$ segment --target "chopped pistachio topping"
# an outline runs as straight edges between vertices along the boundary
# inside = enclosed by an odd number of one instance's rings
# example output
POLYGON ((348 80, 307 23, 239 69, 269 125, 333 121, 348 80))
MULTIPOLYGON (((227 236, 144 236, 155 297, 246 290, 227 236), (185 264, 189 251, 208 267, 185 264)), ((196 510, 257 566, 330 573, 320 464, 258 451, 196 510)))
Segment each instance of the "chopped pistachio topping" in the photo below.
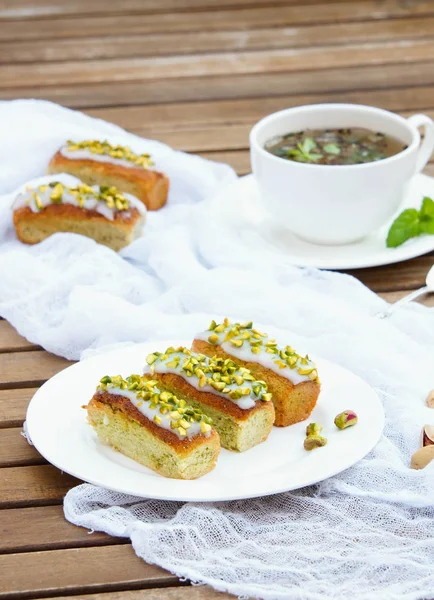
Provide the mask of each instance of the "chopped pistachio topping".
POLYGON ((129 147, 117 145, 116 146, 112 145, 107 141, 89 140, 78 142, 67 140, 67 150, 71 152, 79 150, 86 150, 93 154, 104 155, 130 162, 134 165, 146 169, 154 164, 149 154, 136 155, 129 147))
POLYGON ((147 356, 146 361, 152 376, 155 372, 163 372, 167 369, 172 369, 184 378, 191 378, 191 383, 199 389, 209 386, 219 394, 226 395, 235 402, 248 397, 253 401, 260 400, 266 402, 271 400, 272 394, 268 392, 267 384, 263 381, 256 380, 249 370, 236 364, 233 360, 215 357, 211 358, 195 353, 184 347, 170 347, 163 353, 155 352, 147 356))
POLYGON ((220 345, 224 343, 228 343, 236 349, 249 348, 253 355, 260 355, 262 352, 273 356, 272 360, 278 369, 283 371, 288 368, 296 370, 299 375, 305 376, 312 381, 320 383, 315 363, 310 360, 308 356, 304 357, 300 355, 290 346, 280 347, 275 339, 270 339, 267 334, 261 332, 254 328, 251 321, 242 324, 238 323, 232 323, 226 318, 221 324, 217 324, 213 319, 208 329, 211 333, 208 338, 208 342, 214 345, 220 345))
MULTIPOLYGON (((47 185, 42 185, 36 188, 28 187, 26 191, 32 194, 36 208, 41 211, 47 203, 43 203, 40 194, 46 194, 49 189, 49 203, 56 204, 61 204, 68 201, 68 197, 74 197, 79 207, 83 208, 86 207, 86 201, 91 201, 101 203, 105 203, 108 208, 116 212, 129 210, 130 206, 129 200, 120 192, 115 187, 103 186, 95 186, 96 189, 88 185, 81 183, 74 187, 70 187, 58 182, 52 182, 47 185)), ((30 203, 30 197, 27 202, 30 203)))
POLYGON ((166 415, 166 417, 170 422, 170 428, 178 433, 180 437, 185 437, 189 428, 195 423, 199 424, 201 433, 205 434, 211 431, 212 419, 203 413, 199 408, 195 408, 188 406, 185 400, 179 399, 173 394, 167 391, 160 391, 156 385, 157 381, 147 379, 143 376, 134 374, 124 379, 120 375, 114 376, 104 376, 97 387, 97 391, 116 393, 116 389, 132 392, 135 394, 138 401, 137 406, 146 401, 152 410, 158 410, 158 414, 153 417, 153 421, 159 426, 162 422, 162 416, 166 415))

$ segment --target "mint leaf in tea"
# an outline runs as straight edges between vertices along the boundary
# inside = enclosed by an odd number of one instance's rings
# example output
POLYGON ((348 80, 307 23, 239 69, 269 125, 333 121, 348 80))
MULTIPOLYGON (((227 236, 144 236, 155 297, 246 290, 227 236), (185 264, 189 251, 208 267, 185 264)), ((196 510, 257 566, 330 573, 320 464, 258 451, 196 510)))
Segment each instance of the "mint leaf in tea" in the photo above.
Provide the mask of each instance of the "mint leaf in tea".
POLYGON ((265 144, 265 149, 276 156, 285 159, 298 162, 323 165, 352 165, 373 162, 392 156, 404 150, 407 146, 400 141, 388 135, 362 128, 341 129, 306 130, 287 134, 273 138, 265 144))

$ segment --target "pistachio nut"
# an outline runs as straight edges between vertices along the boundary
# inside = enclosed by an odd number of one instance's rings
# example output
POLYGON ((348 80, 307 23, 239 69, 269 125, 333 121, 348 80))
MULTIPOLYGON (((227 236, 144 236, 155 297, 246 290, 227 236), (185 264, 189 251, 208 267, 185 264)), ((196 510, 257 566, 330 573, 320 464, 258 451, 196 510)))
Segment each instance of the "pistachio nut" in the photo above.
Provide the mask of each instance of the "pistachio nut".
POLYGON ((311 423, 307 425, 306 430, 306 436, 316 435, 320 434, 323 428, 320 424, 316 423, 311 423))
MULTIPOLYGON (((243 398, 250 396, 254 401, 259 400, 265 402, 271 401, 272 396, 265 382, 261 380, 257 380, 247 368, 238 366, 231 358, 224 359, 217 356, 210 358, 202 354, 197 354, 183 346, 176 348, 170 347, 163 353, 155 352, 148 355, 146 361, 149 366, 148 372, 152 374, 159 371, 164 364, 164 369, 169 368, 185 378, 196 378, 197 382, 196 387, 200 389, 210 386, 219 393, 227 396, 232 400, 237 402, 243 398)), ((210 329, 211 335, 207 337, 210 342, 219 337, 214 331, 210 329)))
POLYGON ((68 140, 66 144, 67 150, 71 152, 79 150, 86 150, 93 154, 104 155, 124 160, 132 163, 132 165, 146 169, 154 164, 149 154, 145 154, 137 155, 127 146, 114 145, 110 144, 107 140, 103 141, 95 140, 86 140, 79 142, 68 140))
POLYGON ((310 435, 305 438, 304 442, 304 446, 305 450, 310 451, 316 448, 324 446, 328 443, 326 438, 319 435, 310 435))
POLYGON ((338 429, 344 429, 353 426, 357 424, 358 418, 356 414, 353 410, 347 410, 338 414, 334 419, 334 423, 338 429))
MULTIPOLYGON (((185 399, 178 399, 175 395, 168 391, 161 391, 156 387, 157 381, 143 376, 134 374, 124 379, 119 375, 113 376, 105 376, 101 378, 97 391, 116 393, 116 388, 123 390, 127 389, 136 394, 138 408, 146 401, 151 410, 158 410, 159 414, 155 414, 152 418, 157 425, 161 425, 162 419, 161 415, 166 415, 169 420, 171 429, 177 431, 179 436, 184 437, 193 423, 198 422, 202 433, 206 433, 211 430, 212 420, 208 417, 199 409, 193 409, 193 407, 188 407, 185 399)), ((148 356, 157 359, 160 354, 156 352, 148 356)))
POLYGON ((210 343, 217 344, 228 342, 235 348, 241 348, 246 345, 250 345, 251 354, 259 355, 263 352, 272 356, 272 360, 276 366, 283 370, 294 369, 301 375, 306 377, 306 379, 315 383, 319 383, 318 373, 315 364, 310 360, 308 356, 302 356, 296 353, 294 349, 290 346, 280 347, 275 339, 270 339, 268 335, 254 328, 251 321, 244 323, 231 323, 226 317, 222 323, 218 324, 213 320, 207 330, 211 332, 216 336, 210 343))

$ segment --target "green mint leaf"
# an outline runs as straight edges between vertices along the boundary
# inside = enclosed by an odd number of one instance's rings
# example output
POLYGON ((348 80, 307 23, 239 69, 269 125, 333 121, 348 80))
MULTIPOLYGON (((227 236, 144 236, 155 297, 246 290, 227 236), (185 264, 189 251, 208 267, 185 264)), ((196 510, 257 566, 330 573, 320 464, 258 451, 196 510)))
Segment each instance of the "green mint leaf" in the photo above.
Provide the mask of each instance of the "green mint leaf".
POLYGON ((422 233, 430 234, 434 234, 434 217, 432 217, 422 216, 420 220, 420 229, 422 233))
POLYGON ((324 151, 330 154, 338 155, 341 151, 341 149, 337 144, 333 143, 329 143, 325 145, 324 144, 323 149, 324 151))
POLYGON ((421 217, 426 217, 433 218, 434 220, 434 202, 431 198, 427 197, 424 197, 422 203, 421 210, 420 208, 420 213, 421 217))
POLYGON ((420 224, 419 211, 416 209, 406 209, 398 216, 392 224, 388 233, 386 243, 387 247, 398 247, 410 238, 418 236, 421 232, 420 224))
POLYGON ((311 150, 312 150, 317 147, 317 145, 313 138, 307 137, 309 138, 305 138, 303 142, 299 147, 302 152, 306 154, 309 154, 311 150))
POLYGON ((309 154, 308 157, 310 160, 315 161, 319 160, 323 158, 323 155, 321 154, 309 154))
POLYGON ((434 234, 434 201, 428 197, 424 197, 422 203, 420 211, 420 229, 422 233, 430 234, 434 234))

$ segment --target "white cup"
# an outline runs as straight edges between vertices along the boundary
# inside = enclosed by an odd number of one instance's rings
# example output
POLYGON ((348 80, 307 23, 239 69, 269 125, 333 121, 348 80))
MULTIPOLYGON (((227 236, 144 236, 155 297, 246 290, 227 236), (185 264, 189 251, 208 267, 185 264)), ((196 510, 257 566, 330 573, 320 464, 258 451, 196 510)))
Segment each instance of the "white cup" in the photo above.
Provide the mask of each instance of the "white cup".
POLYGON ((250 134, 251 164, 264 203, 273 217, 298 236, 313 243, 333 245, 355 242, 376 231, 392 217, 401 204, 406 185, 414 175, 424 168, 434 150, 434 123, 428 116, 418 114, 406 119, 391 112, 369 106, 346 104, 320 104, 290 108, 267 116, 254 126, 250 134), (358 127, 381 132, 399 140, 408 147, 394 156, 375 162, 353 165, 320 165, 301 163, 280 158, 265 150, 265 143, 276 136, 308 129, 329 129, 358 127), (424 127, 425 135, 422 144, 418 127, 424 127))

